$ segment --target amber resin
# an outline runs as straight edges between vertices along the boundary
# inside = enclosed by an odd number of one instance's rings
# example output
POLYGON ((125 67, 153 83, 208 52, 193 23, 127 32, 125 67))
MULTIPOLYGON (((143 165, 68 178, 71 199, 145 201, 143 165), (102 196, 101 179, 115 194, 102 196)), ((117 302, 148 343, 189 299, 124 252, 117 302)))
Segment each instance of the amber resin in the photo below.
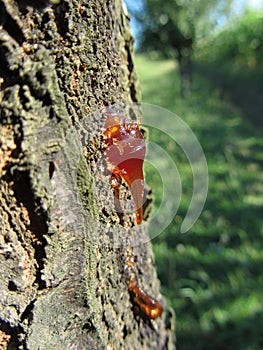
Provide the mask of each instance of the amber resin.
POLYGON ((108 168, 116 178, 121 178, 128 186, 130 188, 134 203, 136 214, 136 223, 141 224, 143 217, 143 206, 144 186, 143 163, 145 156, 146 147, 145 144, 145 140, 140 130, 140 127, 138 123, 129 121, 112 110, 107 108, 106 115, 105 130, 102 134, 103 140, 106 146, 106 157, 108 168))
POLYGON ((140 288, 137 282, 133 279, 132 278, 129 282, 128 287, 129 292, 136 311, 141 315, 148 318, 152 319, 156 319, 162 315, 163 311, 163 307, 161 303, 156 299, 152 297, 140 288))

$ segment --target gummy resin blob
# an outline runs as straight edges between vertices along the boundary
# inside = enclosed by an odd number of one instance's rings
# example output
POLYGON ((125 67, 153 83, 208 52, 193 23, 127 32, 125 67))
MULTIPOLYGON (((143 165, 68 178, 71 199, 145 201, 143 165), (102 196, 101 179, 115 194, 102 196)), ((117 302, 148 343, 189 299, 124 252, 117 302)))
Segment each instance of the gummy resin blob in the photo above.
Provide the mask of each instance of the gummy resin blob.
POLYGON ((132 301, 134 305, 134 310, 139 314, 144 317, 155 320, 156 319, 162 315, 163 311, 163 307, 161 303, 159 301, 148 294, 140 287, 139 286, 137 282, 133 277, 129 282, 128 287, 129 292, 131 296, 132 301))
MULTIPOLYGON (((105 130, 102 134, 103 141, 106 147, 105 156, 106 154, 107 167, 114 177, 118 180, 122 179, 129 187, 133 198, 136 216, 136 223, 141 224, 143 217, 143 208, 144 186, 143 163, 146 151, 145 140, 140 130, 140 125, 136 122, 128 120, 111 109, 107 109, 106 113, 105 130)), ((117 181, 115 182, 119 183, 122 181, 117 181)))

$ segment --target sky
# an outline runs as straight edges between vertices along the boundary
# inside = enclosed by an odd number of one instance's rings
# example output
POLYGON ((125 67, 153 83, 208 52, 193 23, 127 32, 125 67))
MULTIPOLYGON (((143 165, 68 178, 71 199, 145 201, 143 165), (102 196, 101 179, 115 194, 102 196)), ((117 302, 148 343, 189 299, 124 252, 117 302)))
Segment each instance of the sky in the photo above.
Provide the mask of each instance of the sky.
POLYGON ((263 0, 235 0, 234 5, 235 7, 239 8, 240 11, 241 9, 241 12, 246 8, 258 9, 263 6, 262 1, 263 0))
POLYGON ((245 1, 250 4, 248 5, 253 8, 257 8, 262 7, 262 0, 247 0, 245 1))

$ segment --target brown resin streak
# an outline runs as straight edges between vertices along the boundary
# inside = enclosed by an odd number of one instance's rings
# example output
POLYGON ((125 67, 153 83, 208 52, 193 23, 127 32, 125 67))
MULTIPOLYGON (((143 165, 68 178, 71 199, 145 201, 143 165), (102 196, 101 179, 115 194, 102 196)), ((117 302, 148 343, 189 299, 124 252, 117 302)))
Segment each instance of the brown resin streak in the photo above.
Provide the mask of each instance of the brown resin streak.
MULTIPOLYGON (((122 180, 127 184, 130 189, 133 198, 136 216, 136 223, 141 224, 143 217, 144 178, 143 171, 143 163, 146 151, 145 140, 140 130, 140 125, 136 122, 128 120, 112 109, 108 108, 105 114, 106 118, 105 125, 105 129, 101 134, 103 142, 105 146, 105 155, 108 170, 111 172, 111 182, 116 198, 122 180)), ((125 260, 124 265, 128 275, 128 289, 133 306, 134 312, 144 318, 154 320, 161 316, 163 312, 163 306, 159 301, 145 292, 139 285, 135 277, 133 250, 129 249, 124 250, 125 260)))

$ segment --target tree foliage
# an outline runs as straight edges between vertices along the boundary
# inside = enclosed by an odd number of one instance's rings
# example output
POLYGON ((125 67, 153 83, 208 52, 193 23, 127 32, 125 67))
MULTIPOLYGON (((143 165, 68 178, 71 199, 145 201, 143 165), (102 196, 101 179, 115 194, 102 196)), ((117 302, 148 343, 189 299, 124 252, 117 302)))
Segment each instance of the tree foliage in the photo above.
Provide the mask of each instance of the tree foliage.
POLYGON ((143 52, 148 51, 157 51, 164 57, 172 57, 178 59, 181 82, 181 93, 182 97, 189 95, 192 76, 192 59, 193 51, 197 38, 203 35, 215 22, 215 13, 226 13, 230 6, 232 1, 220 0, 207 1, 205 0, 166 0, 162 1, 158 0, 142 0, 141 6, 134 8, 130 7, 130 11, 135 18, 141 25, 141 33, 139 43, 139 50, 143 52))
POLYGON ((128 4, 129 11, 135 19, 140 27, 139 40, 139 50, 144 52, 148 50, 157 50, 165 57, 169 56, 174 57, 175 52, 182 47, 188 47, 190 39, 194 44, 199 37, 207 36, 211 29, 217 25, 218 18, 222 17, 228 13, 231 7, 232 1, 222 0, 214 0, 210 1, 202 0, 148 0, 142 0, 140 6, 135 7, 128 4))
POLYGON ((232 25, 225 28, 212 38, 208 40, 202 50, 203 57, 207 60, 212 61, 230 62, 237 66, 240 66, 254 68, 259 67, 263 59, 263 17, 258 12, 252 11, 247 11, 244 15, 236 19, 232 24, 232 25), (213 41, 213 51, 209 50, 213 41))

